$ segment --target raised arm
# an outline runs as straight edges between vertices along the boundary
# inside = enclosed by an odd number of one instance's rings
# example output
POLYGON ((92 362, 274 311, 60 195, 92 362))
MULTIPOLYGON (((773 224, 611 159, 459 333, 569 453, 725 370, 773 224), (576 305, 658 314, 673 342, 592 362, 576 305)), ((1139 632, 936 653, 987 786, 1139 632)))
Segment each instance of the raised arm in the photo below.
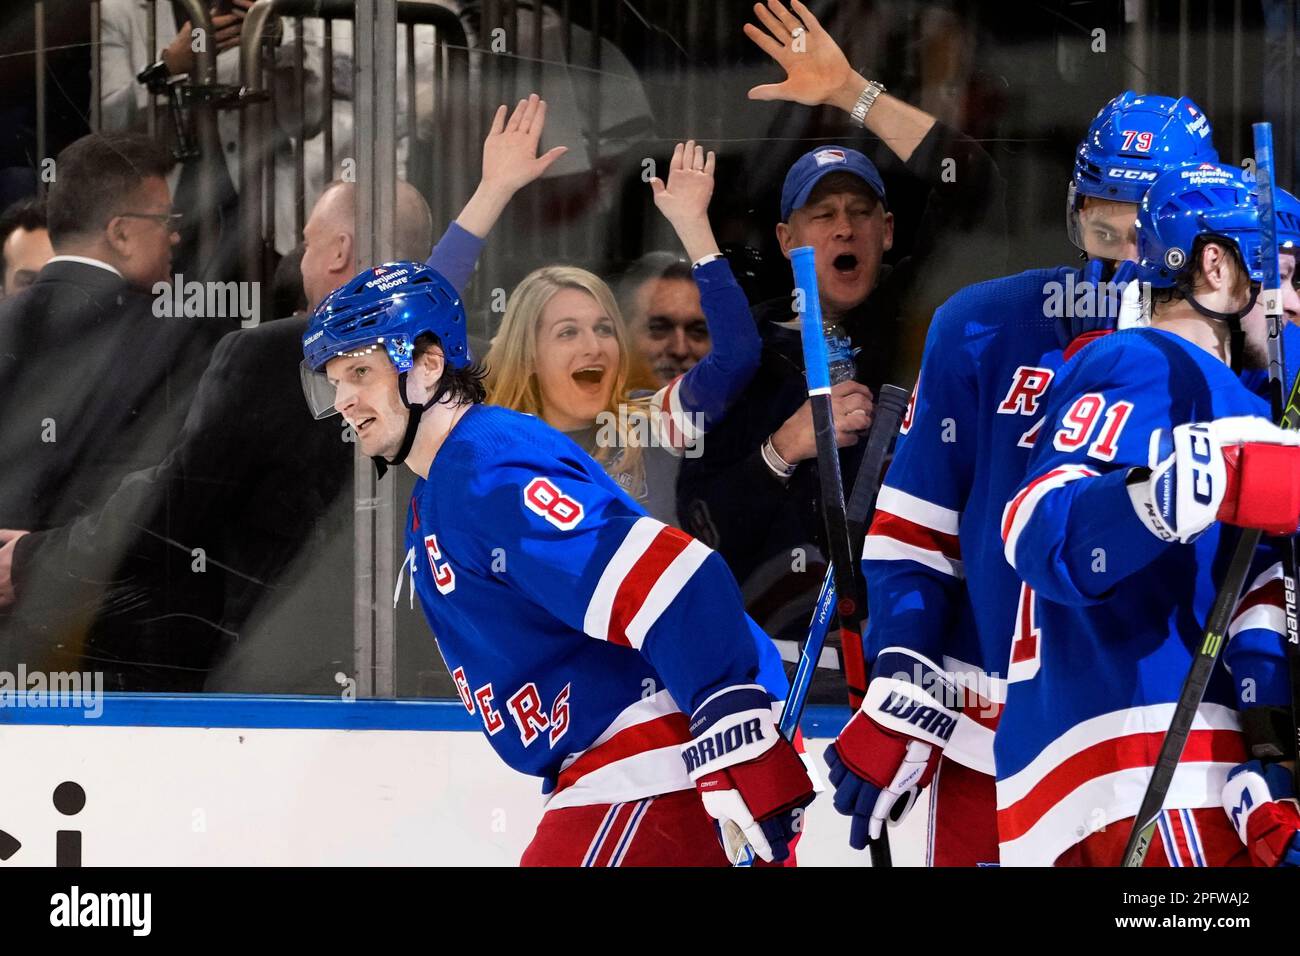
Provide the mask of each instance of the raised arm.
POLYGON ((757 371, 762 344, 746 300, 726 260, 721 255, 706 211, 714 188, 715 154, 692 141, 677 144, 670 161, 667 184, 657 176, 650 180, 656 206, 672 226, 693 266, 693 277, 698 286, 712 344, 710 354, 655 395, 654 406, 673 419, 668 434, 688 441, 718 421, 757 371))
POLYGON ((531 94, 528 99, 520 101, 507 119, 507 105, 498 107, 484 145, 480 183, 456 220, 451 223, 432 251, 427 264, 448 279, 454 287, 463 293, 472 275, 487 236, 514 195, 522 188, 540 177, 568 148, 557 146, 538 157, 537 151, 545 124, 546 104, 537 94, 531 94))
MULTIPOLYGON (((852 68, 841 49, 808 8, 798 0, 792 0, 790 10, 779 0, 768 0, 767 4, 756 3, 753 11, 766 30, 749 23, 744 24, 745 34, 785 70, 786 78, 782 83, 757 85, 747 95, 753 100, 783 100, 810 106, 831 105, 851 114, 860 96, 871 82, 852 68)), ((865 128, 883 141, 903 162, 907 162, 937 121, 933 116, 886 93, 880 93, 865 116, 865 128)))

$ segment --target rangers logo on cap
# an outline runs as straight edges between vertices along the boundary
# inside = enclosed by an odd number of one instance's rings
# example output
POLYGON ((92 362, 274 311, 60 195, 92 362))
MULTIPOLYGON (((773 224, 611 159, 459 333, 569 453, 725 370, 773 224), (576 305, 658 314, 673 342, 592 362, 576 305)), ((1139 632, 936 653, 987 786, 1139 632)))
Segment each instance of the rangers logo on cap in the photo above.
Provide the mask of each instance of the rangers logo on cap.
POLYGON ((843 150, 830 148, 817 151, 814 155, 815 160, 818 166, 823 166, 835 163, 844 163, 848 160, 843 150))

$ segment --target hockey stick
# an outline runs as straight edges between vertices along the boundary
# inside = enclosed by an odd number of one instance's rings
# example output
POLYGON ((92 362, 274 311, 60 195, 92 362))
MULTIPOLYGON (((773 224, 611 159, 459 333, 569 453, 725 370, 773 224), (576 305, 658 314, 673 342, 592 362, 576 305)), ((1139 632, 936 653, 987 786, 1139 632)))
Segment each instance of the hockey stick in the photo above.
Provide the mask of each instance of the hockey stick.
MULTIPOLYGON (((1166 797, 1219 654, 1262 535, 1258 530, 1246 529, 1241 532, 1208 618, 1202 642, 1181 689, 1170 726, 1162 742, 1152 777, 1147 786, 1124 852, 1123 867, 1143 866, 1166 797)), ((1300 423, 1300 377, 1293 383, 1285 406, 1281 407, 1282 383, 1280 366, 1274 362, 1275 354, 1280 361, 1281 342, 1280 327, 1275 330, 1270 321, 1270 382, 1277 422, 1284 428, 1296 428, 1300 423)), ((1271 130, 1260 136, 1260 124, 1255 124, 1256 168, 1260 183, 1269 178, 1268 210, 1265 218, 1266 238, 1273 237, 1273 278, 1276 274, 1275 221, 1273 217, 1271 185, 1271 130)), ((1266 285, 1271 274, 1265 273, 1266 285)))
MULTIPOLYGON (((884 385, 874 411, 873 422, 846 511, 849 529, 869 527, 882 479, 885 459, 900 426, 909 396, 907 391, 894 385, 884 385)), ((834 568, 828 567, 824 576, 796 672, 791 682, 791 690, 783 709, 780 730, 783 735, 792 740, 805 708, 811 681, 822 652, 837 597, 834 568)))
MULTIPOLYGON (((869 525, 883 477, 884 463, 901 423, 909 397, 908 391, 893 385, 883 385, 847 510, 847 517, 851 528, 854 523, 864 528, 869 525)), ((793 741, 805 709, 812 679, 823 649, 836 603, 835 568, 827 566, 796 672, 791 682, 791 689, 782 710, 778 731, 788 740, 793 741)), ((737 865, 753 865, 753 855, 751 850, 747 855, 742 855, 737 865)))
MULTIPOLYGON (((820 494, 835 601, 827 600, 827 611, 833 602, 840 622, 841 649, 851 709, 857 710, 865 694, 866 678, 862 638, 858 623, 860 602, 843 492, 831 399, 831 384, 815 266, 815 252, 811 246, 795 248, 791 253, 801 322, 801 334, 809 398, 813 419, 820 487, 820 494)), ((870 844, 872 867, 891 866, 887 835, 883 831, 881 837, 870 844)))
MULTIPOLYGON (((1286 320, 1283 314, 1275 196, 1272 131, 1270 123, 1253 124, 1257 179, 1262 230, 1261 247, 1264 282, 1260 298, 1268 320, 1269 391, 1274 419, 1282 422, 1285 409, 1283 404, 1287 378, 1283 330, 1286 320)), ((1297 555, 1294 536, 1278 540, 1278 546, 1282 553, 1286 630, 1286 641, 1293 741, 1300 757, 1300 630, 1297 626, 1296 584, 1297 580, 1297 555)), ((1293 767, 1293 783, 1300 793, 1300 758, 1293 767)))
POLYGON ((852 639, 858 611, 856 579, 852 572, 852 554, 830 395, 831 385, 816 275, 813 248, 805 246, 791 251, 796 287, 796 296, 800 300, 801 336, 817 454, 821 503, 827 541, 827 557, 834 572, 837 595, 836 609, 840 622, 845 675, 851 708, 857 709, 865 693, 865 667, 860 640, 852 639))

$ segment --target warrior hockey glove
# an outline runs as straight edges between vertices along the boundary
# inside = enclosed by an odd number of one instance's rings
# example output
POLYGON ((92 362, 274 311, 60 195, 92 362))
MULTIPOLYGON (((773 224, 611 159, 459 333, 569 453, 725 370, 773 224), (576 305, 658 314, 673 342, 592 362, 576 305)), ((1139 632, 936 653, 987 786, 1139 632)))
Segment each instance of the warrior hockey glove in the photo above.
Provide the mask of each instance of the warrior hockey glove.
POLYGON ((852 816, 850 845, 859 850, 880 836, 886 819, 898 824, 934 775, 942 750, 949 740, 957 722, 955 689, 944 673, 926 658, 899 646, 883 650, 877 658, 862 706, 825 754, 835 792, 834 807, 839 813, 852 816))
POLYGON ((1159 539, 1191 543, 1216 520, 1274 534, 1293 534, 1300 523, 1300 433, 1283 429, 1259 417, 1232 417, 1206 423, 1187 424, 1152 433, 1149 454, 1149 469, 1133 469, 1128 480, 1129 497, 1140 519, 1159 539))
POLYGON ((1056 333, 1062 348, 1068 350, 1067 357, 1091 340, 1120 329, 1140 324, 1140 287, 1136 263, 1125 260, 1112 270, 1112 262, 1093 258, 1083 268, 1072 299, 1064 304, 1063 315, 1056 319, 1056 333))
POLYGON ((789 844, 800 827, 800 810, 813 800, 814 788, 803 763, 791 744, 779 733, 773 721, 770 697, 758 684, 726 688, 709 697, 693 714, 689 728, 694 739, 681 749, 687 772, 700 794, 706 811, 717 821, 719 837, 732 862, 736 862, 746 843, 766 862, 781 862, 789 856, 789 844))
POLYGON ((1290 771, 1280 763, 1264 765, 1257 759, 1237 766, 1229 774, 1223 792, 1223 803, 1230 820, 1248 849, 1253 864, 1262 867, 1300 867, 1300 806, 1297 802, 1290 771))

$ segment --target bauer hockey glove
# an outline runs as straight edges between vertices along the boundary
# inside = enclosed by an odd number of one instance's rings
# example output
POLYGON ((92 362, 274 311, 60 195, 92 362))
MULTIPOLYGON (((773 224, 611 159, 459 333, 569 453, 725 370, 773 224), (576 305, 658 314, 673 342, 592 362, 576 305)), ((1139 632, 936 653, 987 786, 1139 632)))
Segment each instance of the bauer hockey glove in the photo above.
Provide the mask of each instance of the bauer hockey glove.
POLYGON ((759 685, 740 685, 718 691, 698 706, 689 723, 693 740, 681 747, 686 769, 701 796, 705 810, 717 821, 720 841, 732 862, 736 862, 747 843, 766 862, 781 862, 789 856, 789 844, 801 825, 801 811, 814 797, 814 785, 797 751, 778 731, 773 720, 771 698, 759 685))
POLYGON ((1294 789, 1291 772, 1281 763, 1264 765, 1258 759, 1236 766, 1229 774, 1223 790, 1223 803, 1230 820, 1248 849, 1253 865, 1264 867, 1300 867, 1300 809, 1294 789))
POLYGON ((1300 433, 1283 429, 1262 418, 1245 416, 1177 426, 1171 430, 1159 429, 1151 435, 1148 469, 1132 469, 1128 479, 1128 493, 1136 513, 1150 531, 1163 540, 1190 543, 1216 521, 1275 534, 1293 534, 1300 523, 1300 433))
POLYGON ((1108 260, 1092 259, 1082 269, 1072 298, 1063 303, 1062 315, 1056 319, 1057 338, 1062 348, 1074 352, 1087 342, 1116 330, 1141 325, 1140 288, 1136 263, 1125 260, 1115 267, 1108 260))
POLYGON ((834 808, 842 814, 851 816, 850 845, 863 850, 869 841, 878 838, 887 819, 896 824, 902 820, 922 790, 932 779, 944 746, 950 738, 957 721, 955 689, 946 675, 927 658, 899 646, 883 649, 875 662, 863 704, 825 754, 835 792, 834 808))

